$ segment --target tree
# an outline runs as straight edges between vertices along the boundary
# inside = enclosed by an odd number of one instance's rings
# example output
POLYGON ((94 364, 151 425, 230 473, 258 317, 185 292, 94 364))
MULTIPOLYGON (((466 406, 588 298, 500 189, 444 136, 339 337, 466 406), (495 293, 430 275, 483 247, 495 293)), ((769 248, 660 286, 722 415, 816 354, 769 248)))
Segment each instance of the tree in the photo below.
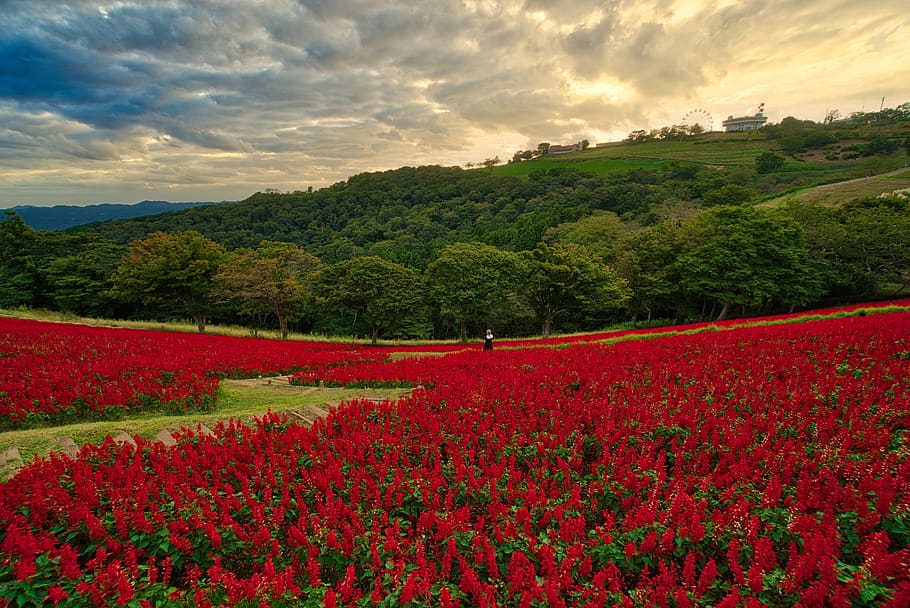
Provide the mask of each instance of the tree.
POLYGON ((497 157, 485 159, 482 163, 483 166, 487 168, 492 172, 494 166, 499 165, 501 162, 498 156, 497 157))
POLYGON ((9 308, 23 305, 32 306, 40 295, 42 279, 39 270, 37 256, 40 252, 41 236, 26 224, 18 214, 8 209, 0 222, 0 306, 9 308))
POLYGON ((530 150, 519 150, 514 153, 512 159, 508 162, 513 163, 520 162, 526 160, 530 160, 534 156, 535 152, 530 150))
POLYGON ((540 142, 537 148, 537 155, 540 156, 546 155, 549 151, 550 145, 552 145, 548 142, 540 142))
POLYGON ((653 139, 653 135, 645 130, 634 130, 629 134, 625 140, 628 143, 642 143, 654 140, 653 139))
POLYGON ((595 315, 620 309, 628 294, 625 282, 614 274, 581 246, 561 247, 542 244, 533 250, 522 254, 527 264, 527 276, 524 286, 523 293, 539 324, 544 337, 548 336, 557 316, 565 314, 582 314, 595 315))
POLYGON ((704 195, 704 202, 708 205, 712 206, 721 205, 737 205, 748 201, 755 195, 754 191, 750 188, 737 184, 726 184, 718 188, 707 191, 704 195))
POLYGON ((864 295, 876 295, 884 285, 895 283, 898 287, 894 295, 903 291, 910 282, 910 205, 907 199, 898 197, 861 199, 845 203, 836 209, 835 215, 844 227, 844 246, 839 254, 858 279, 864 295))
POLYGON ((835 208, 826 205, 790 203, 787 212, 802 228, 811 260, 826 290, 839 295, 861 295, 865 297, 878 295, 887 284, 895 285, 894 296, 904 290, 910 280, 910 219, 907 200, 895 197, 852 200, 835 208))
POLYGON ((441 315, 458 324, 460 340, 466 341, 468 322, 479 323, 488 326, 507 321, 517 314, 521 305, 518 297, 523 275, 523 262, 517 254, 500 250, 492 246, 480 243, 456 243, 443 248, 437 258, 428 265, 425 274, 426 281, 432 300, 437 305, 441 315))
POLYGON ((400 265, 372 256, 354 257, 324 268, 314 277, 312 288, 315 304, 325 312, 346 314, 354 313, 353 329, 366 328, 374 345, 380 336, 397 330, 408 318, 422 317, 425 300, 420 278, 415 272, 400 265))
POLYGON ((573 222, 560 224, 548 230, 545 234, 545 240, 550 244, 558 244, 567 245, 571 243, 580 245, 593 254, 611 264, 616 254, 616 243, 620 237, 627 229, 615 213, 608 211, 599 211, 573 222))
POLYGON ((68 254, 53 258, 44 267, 50 297, 59 310, 87 316, 100 317, 109 316, 116 313, 116 301, 109 296, 110 279, 127 250, 126 247, 93 235, 78 236, 66 238, 68 254))
POLYGON ((830 125, 840 118, 840 114, 839 110, 835 109, 830 109, 832 110, 827 111, 823 123, 826 125, 830 125))
POLYGON ((213 278, 215 285, 215 294, 222 300, 234 302, 242 314, 253 316, 274 314, 278 322, 282 338, 288 339, 288 321, 298 313, 307 296, 311 276, 320 264, 316 257, 305 252, 298 245, 264 240, 256 250, 238 250, 230 256, 213 278))
POLYGON ((154 233, 144 239, 132 241, 129 251, 113 274, 111 295, 125 301, 139 301, 143 303, 177 301, 195 321, 199 332, 204 332, 208 315, 212 306, 212 279, 226 256, 225 248, 192 230, 170 234, 161 232, 154 233))
POLYGON ((643 315, 649 323, 654 317, 668 313, 677 313, 681 302, 679 267, 674 263, 683 250, 684 237, 677 221, 670 220, 647 227, 638 232, 626 234, 617 247, 621 252, 616 263, 617 273, 625 280, 630 291, 630 296, 624 304, 632 320, 636 321, 643 315))
POLYGON ((833 207, 826 205, 793 201, 788 204, 786 214, 799 224, 803 234, 812 274, 820 284, 823 292, 841 294, 855 291, 856 272, 845 260, 844 253, 848 245, 848 236, 845 228, 838 218, 833 207))
POLYGON ((756 171, 760 174, 770 173, 780 170, 783 166, 785 162, 785 158, 781 155, 770 151, 760 153, 756 159, 756 171))
POLYGON ((676 262, 683 290, 694 296, 711 298, 722 306, 717 320, 726 318, 733 304, 758 308, 765 304, 775 302, 792 305, 803 305, 821 293, 820 284, 812 274, 801 230, 790 218, 749 207, 720 206, 703 212, 687 223, 689 248, 680 255, 676 262))

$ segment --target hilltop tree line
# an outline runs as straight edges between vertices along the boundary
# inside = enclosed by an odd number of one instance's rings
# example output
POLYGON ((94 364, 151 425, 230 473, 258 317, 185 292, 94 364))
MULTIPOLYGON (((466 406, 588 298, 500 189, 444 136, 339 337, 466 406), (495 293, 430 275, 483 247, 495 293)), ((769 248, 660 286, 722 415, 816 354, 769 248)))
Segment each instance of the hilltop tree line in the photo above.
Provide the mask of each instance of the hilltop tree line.
MULTIPOLYGON (((366 216, 339 221, 323 247, 282 239, 279 225, 264 239, 250 221, 234 242, 224 242, 191 228, 151 231, 121 244, 107 235, 135 224, 123 221, 88 232, 35 232, 10 211, 0 223, 0 306, 45 308, 98 317, 164 319, 192 317, 201 332, 210 321, 240 323, 259 328, 381 338, 472 338, 489 326, 501 335, 525 335, 597 329, 616 322, 664 319, 680 322, 784 311, 820 303, 903 293, 910 278, 910 219, 907 200, 895 197, 860 200, 839 206, 793 205, 787 210, 760 209, 746 203, 711 205, 707 190, 698 207, 667 201, 628 207, 637 211, 593 208, 605 202, 621 207, 622 194, 634 201, 681 191, 686 179, 669 171, 665 183, 645 184, 626 177, 625 188, 583 175, 554 173, 524 183, 487 177, 467 180, 479 192, 513 195, 508 202, 487 205, 498 210, 494 215, 479 202, 447 202, 455 230, 434 236, 408 233, 406 239, 364 239, 358 242, 339 234, 354 224, 363 228, 366 216), (331 243, 349 245, 339 252, 331 243)), ((394 180, 384 182, 388 195, 376 205, 404 224, 421 196, 441 201, 444 193, 418 184, 396 192, 394 180)), ((264 209, 264 198, 291 214, 298 195, 259 195, 237 207, 247 214, 264 209)), ((204 208, 149 221, 185 222, 183 214, 199 214, 204 208)), ((380 182, 395 177, 395 171, 367 177, 380 182)), ((450 184, 450 193, 465 193, 466 185, 450 184)), ((443 205, 434 205, 422 213, 438 212, 443 205)), ((334 191, 337 202, 348 186, 334 191)), ((275 221, 267 214, 259 222, 275 221)))

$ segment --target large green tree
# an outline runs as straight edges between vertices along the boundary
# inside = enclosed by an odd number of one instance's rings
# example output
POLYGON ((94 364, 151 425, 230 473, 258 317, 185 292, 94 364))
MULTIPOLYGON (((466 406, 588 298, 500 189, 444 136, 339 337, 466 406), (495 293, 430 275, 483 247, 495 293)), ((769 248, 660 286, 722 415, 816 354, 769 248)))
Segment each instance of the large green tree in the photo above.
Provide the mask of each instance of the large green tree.
POLYGON ((811 270, 802 233, 798 225, 789 218, 775 212, 746 207, 721 206, 703 212, 691 220, 683 227, 689 240, 689 248, 678 257, 676 263, 683 290, 691 296, 713 300, 721 306, 718 320, 725 318, 734 304, 759 310, 765 304, 803 305, 820 294, 821 287, 811 270))
POLYGON ((227 255, 222 246, 204 237, 198 232, 190 230, 171 234, 159 232, 131 243, 129 251, 113 274, 111 294, 125 301, 137 301, 147 304, 155 302, 177 302, 194 320, 200 332, 204 332, 208 316, 213 306, 212 291, 212 279, 227 255))
POLYGON ((526 261, 527 273, 523 293, 541 328, 542 336, 548 336, 556 318, 561 315, 569 315, 577 317, 584 315, 595 316, 620 309, 628 295, 625 281, 613 273, 589 252, 580 246, 550 246, 542 244, 532 251, 521 253, 526 261))
POLYGON ((298 245, 264 240, 256 250, 239 250, 230 254, 213 279, 215 284, 215 294, 220 298, 234 303, 242 314, 252 316, 274 315, 278 322, 282 338, 288 338, 288 321, 298 315, 307 296, 312 276, 319 266, 319 260, 314 256, 305 252, 298 245))
POLYGON ((836 295, 850 295, 858 291, 857 284, 863 282, 845 258, 845 252, 849 245, 850 238, 845 227, 841 222, 832 206, 813 203, 802 203, 794 201, 787 206, 786 213, 798 223, 803 233, 809 259, 813 274, 822 287, 823 292, 836 295))
POLYGON ((400 265, 374 256, 362 256, 343 261, 323 268, 314 277, 312 291, 315 303, 324 314, 353 314, 353 331, 365 330, 375 345, 380 335, 391 334, 398 330, 405 322, 422 316, 425 306, 425 300, 420 278, 415 272, 400 265))
POLYGON ((0 221, 0 307, 10 308, 24 305, 31 306, 35 304, 40 295, 42 287, 42 277, 39 270, 42 236, 24 223, 21 217, 13 211, 7 210, 0 221))
POLYGON ((66 238, 68 253, 52 259, 43 267, 48 285, 49 296, 60 310, 86 316, 101 317, 116 314, 116 301, 107 294, 111 286, 110 279, 127 250, 126 247, 93 235, 78 235, 66 238))
POLYGON ((518 254, 480 243, 456 243, 443 248, 436 259, 428 265, 425 276, 432 300, 437 306, 442 317, 450 319, 459 327, 459 336, 462 341, 467 341, 467 328, 470 323, 488 326, 506 323, 516 316, 521 306, 519 295, 524 274, 524 264, 518 254))
POLYGON ((634 322, 643 317, 647 320, 666 314, 678 314, 682 300, 680 286, 680 269, 675 263, 683 248, 683 234, 677 221, 665 221, 626 235, 618 248, 622 251, 616 263, 616 271, 626 281, 631 293, 625 304, 627 311, 634 322))
POLYGON ((785 165, 785 157, 774 152, 766 151, 759 154, 756 158, 756 169, 757 173, 761 174, 774 172, 780 170, 785 165))
POLYGON ((841 295, 874 296, 895 286, 892 296, 905 290, 910 277, 910 217, 907 199, 894 197, 855 200, 836 207, 818 204, 790 204, 787 211, 802 227, 812 262, 827 292, 841 295))
POLYGON ((547 230, 544 240, 550 244, 558 243, 563 245, 574 244, 580 245, 606 262, 611 264, 615 261, 617 252, 616 244, 619 240, 628 230, 616 213, 609 211, 599 211, 575 221, 563 223, 547 230))
POLYGON ((856 200, 842 205, 836 209, 835 216, 844 227, 844 238, 841 256, 856 277, 864 295, 875 295, 887 285, 897 285, 897 294, 904 290, 910 281, 910 201, 899 196, 856 200))

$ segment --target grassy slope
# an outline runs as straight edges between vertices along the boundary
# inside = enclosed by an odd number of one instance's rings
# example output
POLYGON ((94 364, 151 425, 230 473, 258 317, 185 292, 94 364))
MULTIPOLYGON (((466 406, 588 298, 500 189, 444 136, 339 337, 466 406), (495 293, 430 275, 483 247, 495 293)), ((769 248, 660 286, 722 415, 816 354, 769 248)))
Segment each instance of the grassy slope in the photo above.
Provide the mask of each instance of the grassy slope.
POLYGON ((900 169, 886 174, 860 178, 816 186, 790 193, 764 201, 758 206, 765 207, 782 207, 792 202, 811 203, 833 205, 859 198, 873 197, 905 189, 910 188, 910 172, 905 169, 900 169))
POLYGON ((525 176, 535 171, 559 167, 571 167, 603 175, 620 170, 642 167, 653 168, 670 161, 698 163, 729 169, 740 168, 754 168, 756 156, 773 148, 775 144, 758 134, 737 134, 713 133, 683 141, 653 142, 633 144, 619 142, 563 155, 549 156, 519 163, 506 164, 493 169, 493 174, 525 176))
MULTIPOLYGON (((779 152, 777 144, 758 133, 713 133, 686 140, 633 144, 617 142, 579 152, 541 158, 494 167, 492 174, 525 177, 534 172, 559 167, 571 167, 603 176, 619 171, 640 168, 652 169, 672 161, 701 164, 726 171, 740 170, 755 171, 755 161, 759 154, 769 151, 779 152)), ((906 169, 907 158, 900 153, 891 157, 845 161, 828 161, 824 159, 824 150, 802 155, 800 159, 788 158, 779 174, 783 179, 799 175, 798 184, 788 188, 787 192, 759 203, 764 207, 778 207, 792 200, 835 204, 860 197, 873 196, 910 187, 910 173, 906 169), (905 166, 887 175, 857 178, 896 167, 905 166)), ((756 182, 764 176, 755 176, 756 182)))

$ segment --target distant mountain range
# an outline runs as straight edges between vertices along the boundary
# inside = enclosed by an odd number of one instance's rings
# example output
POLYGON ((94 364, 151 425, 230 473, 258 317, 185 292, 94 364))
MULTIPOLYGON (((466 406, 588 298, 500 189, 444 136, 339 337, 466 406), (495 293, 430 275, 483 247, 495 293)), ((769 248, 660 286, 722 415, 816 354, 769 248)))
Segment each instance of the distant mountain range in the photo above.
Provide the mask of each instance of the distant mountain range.
POLYGON ((111 220, 126 219, 175 211, 181 211, 189 208, 223 203, 229 201, 211 202, 183 202, 175 203, 164 201, 143 201, 135 204, 114 204, 108 203, 84 206, 68 205, 58 205, 50 207, 30 206, 18 206, 10 208, 22 218, 25 223, 35 230, 48 231, 62 230, 75 226, 111 220))

